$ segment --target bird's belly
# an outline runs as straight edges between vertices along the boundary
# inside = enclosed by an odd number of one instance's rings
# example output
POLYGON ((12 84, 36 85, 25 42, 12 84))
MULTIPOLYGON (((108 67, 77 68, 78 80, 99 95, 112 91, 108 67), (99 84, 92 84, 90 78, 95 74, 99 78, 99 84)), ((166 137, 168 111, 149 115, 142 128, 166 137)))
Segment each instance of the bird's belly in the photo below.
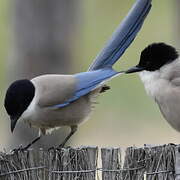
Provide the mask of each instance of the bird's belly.
POLYGON ((167 101, 162 103, 163 102, 159 103, 158 104, 160 109, 164 117, 171 126, 175 129, 180 132, 180 100, 178 103, 176 98, 176 101, 170 100, 167 101), (170 102, 172 101, 172 103, 170 102))
POLYGON ((89 97, 88 96, 84 96, 78 100, 62 108, 54 109, 56 108, 46 107, 39 107, 31 116, 26 118, 27 122, 33 126, 40 128, 45 128, 45 129, 63 126, 68 126, 77 125, 81 123, 90 115, 91 111, 92 107, 91 109, 92 104, 89 97))
POLYGON ((147 94, 151 96, 156 102, 158 104, 161 111, 164 117, 172 127, 178 131, 180 131, 180 94, 178 90, 167 80, 160 77, 160 73, 158 72, 151 72, 145 71, 140 73, 141 80, 143 81, 147 94))

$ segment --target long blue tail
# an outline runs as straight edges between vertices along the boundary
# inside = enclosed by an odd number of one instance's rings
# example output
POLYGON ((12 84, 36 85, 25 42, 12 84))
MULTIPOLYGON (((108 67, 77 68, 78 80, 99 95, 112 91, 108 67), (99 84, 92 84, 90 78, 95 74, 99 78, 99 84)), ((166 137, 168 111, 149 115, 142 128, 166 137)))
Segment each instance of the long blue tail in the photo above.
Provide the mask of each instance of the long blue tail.
POLYGON ((124 52, 128 47, 136 36, 142 25, 151 7, 151 0, 137 0, 137 1, 127 16, 123 21, 105 47, 96 58, 89 68, 89 72, 83 72, 73 75, 76 80, 76 86, 73 97, 67 100, 63 103, 52 106, 55 108, 59 108, 64 107, 80 98, 81 97, 89 93, 95 89, 100 87, 109 80, 114 77, 118 75, 123 74, 112 69, 112 65, 121 57, 124 52))
POLYGON ((107 43, 106 45, 98 55, 90 66, 88 70, 90 71, 99 69, 107 67, 112 67, 113 65, 122 55, 132 42, 141 28, 145 19, 151 8, 151 0, 137 0, 136 2, 123 21, 119 26, 115 32, 113 34, 111 38, 107 43))

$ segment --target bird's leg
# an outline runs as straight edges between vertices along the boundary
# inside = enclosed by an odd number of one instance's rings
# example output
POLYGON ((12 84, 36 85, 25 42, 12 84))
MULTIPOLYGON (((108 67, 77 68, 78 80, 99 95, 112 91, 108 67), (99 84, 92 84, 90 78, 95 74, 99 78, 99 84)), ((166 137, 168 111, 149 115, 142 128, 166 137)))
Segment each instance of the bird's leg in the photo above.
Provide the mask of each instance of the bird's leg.
POLYGON ((39 135, 39 136, 34 139, 34 140, 24 147, 23 146, 23 150, 26 150, 36 142, 41 138, 41 135, 39 135))
POLYGON ((58 147, 59 148, 65 147, 64 146, 66 143, 77 130, 77 126, 75 125, 73 126, 71 126, 71 132, 69 134, 64 140, 58 147))
POLYGON ((23 151, 27 150, 27 149, 41 138, 41 136, 36 137, 31 143, 30 143, 24 147, 22 147, 22 145, 18 148, 13 149, 11 152, 23 151))

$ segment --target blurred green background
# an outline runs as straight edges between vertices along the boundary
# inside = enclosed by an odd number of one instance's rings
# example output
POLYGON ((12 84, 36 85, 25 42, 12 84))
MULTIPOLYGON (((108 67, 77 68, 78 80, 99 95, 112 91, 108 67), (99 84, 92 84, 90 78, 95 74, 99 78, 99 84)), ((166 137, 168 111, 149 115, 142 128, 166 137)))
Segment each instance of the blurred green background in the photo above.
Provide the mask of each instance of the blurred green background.
MULTIPOLYGON (((159 111, 158 107, 146 94, 143 86, 137 74, 131 75, 123 75, 112 80, 109 84, 112 88, 97 99, 99 103, 96 107, 94 112, 89 120, 80 126, 79 130, 72 138, 71 144, 75 146, 84 145, 113 146, 122 146, 124 147, 133 145, 140 146, 144 144, 154 144, 175 143, 179 143, 180 134, 170 127, 164 119, 159 111)), ((79 9, 80 13, 78 23, 78 30, 75 43, 73 49, 73 55, 75 60, 73 62, 73 73, 82 71, 86 71, 90 64, 109 38, 118 25, 128 12, 135 0, 130 0, 126 1, 122 0, 80 0, 81 5, 79 9)), ((135 40, 115 66, 116 70, 123 70, 138 63, 141 50, 150 43, 162 41, 177 46, 176 38, 175 19, 175 1, 163 0, 164 1, 153 0, 153 6, 151 12, 146 20, 142 29, 135 40)), ((0 0, 0 49, 1 69, 0 73, 1 91, 1 111, 0 140, 1 138, 0 149, 6 147, 7 139, 4 137, 12 136, 9 128, 10 124, 4 109, 3 104, 4 92, 8 85, 7 78, 7 70, 9 65, 7 61, 10 49, 11 39, 11 7, 9 1, 0 0)))

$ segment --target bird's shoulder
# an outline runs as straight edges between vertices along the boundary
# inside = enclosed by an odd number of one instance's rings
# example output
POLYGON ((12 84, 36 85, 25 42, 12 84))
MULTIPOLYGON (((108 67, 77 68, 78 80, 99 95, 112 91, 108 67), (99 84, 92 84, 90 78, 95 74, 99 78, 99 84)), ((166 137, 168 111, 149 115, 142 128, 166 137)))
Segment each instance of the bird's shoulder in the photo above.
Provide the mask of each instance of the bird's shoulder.
POLYGON ((35 86, 35 91, 39 106, 51 106, 65 102, 65 101, 73 96, 76 84, 76 80, 73 75, 60 75, 52 74, 50 75, 45 75, 39 76, 31 80, 35 86))

